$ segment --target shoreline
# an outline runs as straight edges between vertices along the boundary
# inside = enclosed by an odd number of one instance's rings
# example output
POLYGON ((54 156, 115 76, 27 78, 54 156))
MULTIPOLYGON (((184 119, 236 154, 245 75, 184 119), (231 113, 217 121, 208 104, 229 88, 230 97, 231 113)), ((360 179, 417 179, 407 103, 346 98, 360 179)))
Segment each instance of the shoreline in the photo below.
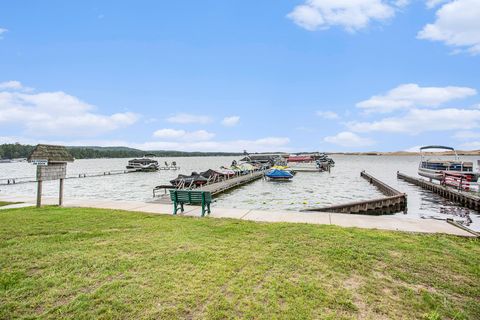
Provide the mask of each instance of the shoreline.
MULTIPOLYGON (((212 213, 205 217, 211 218, 232 219, 268 223, 300 223, 320 225, 334 225, 347 228, 352 227, 366 229, 396 231, 413 233, 434 234, 446 234, 467 237, 475 237, 475 235, 465 230, 441 220, 422 220, 390 215, 374 216, 355 214, 348 214, 324 212, 310 212, 271 210, 261 210, 222 208, 212 206, 212 213)), ((97 199, 72 199, 64 201, 63 207, 70 208, 90 208, 119 210, 151 214, 172 215, 173 205, 136 201, 117 201, 97 199)), ((16 195, 18 196, 0 196, 0 201, 22 203, 21 207, 34 206, 36 199, 33 197, 16 195)), ((176 215, 180 217, 192 217, 201 218, 201 207, 197 206, 185 205, 185 213, 176 215)), ((44 197, 43 204, 56 206, 58 199, 53 197, 44 197)), ((1 210, 8 210, 10 206, 5 206, 1 210)))

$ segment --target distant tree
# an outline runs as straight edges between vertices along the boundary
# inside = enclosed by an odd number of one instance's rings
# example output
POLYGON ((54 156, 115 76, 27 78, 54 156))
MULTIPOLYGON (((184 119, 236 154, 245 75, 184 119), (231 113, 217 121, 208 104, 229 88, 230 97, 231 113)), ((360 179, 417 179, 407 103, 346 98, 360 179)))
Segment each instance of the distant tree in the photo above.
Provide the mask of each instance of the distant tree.
MULTIPOLYGON (((193 152, 171 151, 162 150, 160 151, 148 151, 148 152, 136 149, 121 147, 67 147, 70 153, 77 159, 111 158, 141 157, 146 154, 153 154, 159 157, 186 157, 209 156, 232 156, 241 155, 241 153, 204 152, 193 152)), ((19 143, 12 144, 4 144, 0 145, 0 158, 10 159, 19 158, 27 158, 33 150, 35 146, 29 145, 23 145, 19 143)))

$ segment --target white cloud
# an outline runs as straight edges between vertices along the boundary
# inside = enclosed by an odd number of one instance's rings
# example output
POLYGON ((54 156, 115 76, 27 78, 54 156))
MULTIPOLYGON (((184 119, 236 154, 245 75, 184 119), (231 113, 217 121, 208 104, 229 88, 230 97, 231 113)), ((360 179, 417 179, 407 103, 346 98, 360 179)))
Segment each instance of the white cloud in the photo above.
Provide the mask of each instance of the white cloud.
POLYGON ((132 144, 124 143, 124 145, 144 150, 158 150, 162 149, 188 151, 195 151, 230 152, 241 152, 245 150, 252 152, 281 151, 289 151, 288 145, 291 139, 284 137, 268 137, 254 140, 242 140, 220 141, 154 141, 137 144, 132 144))
POLYGON ((235 126, 239 123, 240 119, 240 117, 238 116, 228 116, 230 117, 225 117, 222 121, 222 125, 229 127, 231 127, 235 126))
POLYGON ((1 28, 0 28, 0 40, 3 39, 3 34, 9 31, 7 30, 9 29, 1 28))
POLYGON ((330 111, 318 111, 317 110, 316 115, 325 119, 333 120, 338 119, 339 119, 339 115, 337 113, 330 111))
POLYGON ((427 8, 432 9, 430 8, 434 8, 443 3, 450 1, 451 0, 427 0, 426 2, 427 8))
POLYGON ((174 139, 183 137, 186 133, 187 132, 183 130, 167 129, 160 129, 156 131, 155 131, 153 135, 155 137, 165 139, 174 139))
POLYGON ((473 150, 480 149, 480 141, 470 141, 472 142, 467 142, 460 145, 461 148, 464 149, 468 149, 473 150))
POLYGON ((157 138, 171 140, 178 140, 180 139, 186 141, 203 141, 212 139, 216 135, 205 130, 201 130, 189 132, 184 130, 166 129, 161 129, 154 132, 153 136, 157 138))
POLYGON ((445 87, 421 87, 417 84, 411 84, 402 84, 383 95, 376 95, 367 100, 357 103, 356 106, 368 112, 390 112, 399 109, 406 109, 416 107, 436 107, 451 100, 464 98, 475 95, 478 93, 474 88, 449 86, 445 87))
MULTIPOLYGON (((61 136, 94 136, 133 124, 137 121, 138 117, 136 114, 128 112, 124 113, 117 113, 109 115, 103 115, 93 112, 95 107, 63 92, 53 92, 33 93, 0 91, 0 124, 14 124, 26 130, 27 134, 33 134, 43 136, 48 136, 52 135, 61 136)), ((19 89, 19 83, 13 81, 9 81, 6 86, 12 88, 19 89)), ((20 84, 20 89, 23 88, 20 84)))
POLYGON ((453 137, 460 140, 476 139, 480 139, 480 132, 470 131, 460 131, 456 133, 455 133, 453 137))
POLYGON ((352 132, 344 131, 346 132, 341 132, 334 136, 328 136, 323 139, 325 142, 334 144, 345 147, 364 147, 373 145, 375 142, 368 138, 364 138, 352 132))
POLYGON ((19 90, 23 88, 21 82, 17 81, 6 81, 0 83, 0 90, 19 90))
POLYGON ((186 124, 198 123, 199 124, 206 124, 211 122, 212 120, 209 116, 199 115, 190 114, 186 113, 180 113, 167 118, 167 121, 171 123, 186 124))
POLYGON ((408 4, 409 0, 309 0, 305 0, 305 3, 297 6, 287 16, 302 28, 311 31, 327 29, 332 26, 340 26, 351 32, 367 27, 371 21, 385 21, 394 16, 397 9, 408 4))
POLYGON ((352 131, 357 132, 374 132, 372 131, 384 132, 418 134, 423 132, 434 131, 463 130, 470 130, 480 127, 480 110, 476 109, 467 109, 448 108, 444 109, 411 109, 405 116, 385 118, 378 121, 368 122, 353 122, 347 123, 347 127, 352 131))
MULTIPOLYGON (((473 54, 480 54, 480 5, 478 0, 454 0, 443 5, 436 13, 436 19, 434 23, 428 24, 418 33, 417 38, 443 42, 447 45, 462 50, 466 50, 473 54)), ((426 4, 438 5, 439 1, 431 1, 426 4)))

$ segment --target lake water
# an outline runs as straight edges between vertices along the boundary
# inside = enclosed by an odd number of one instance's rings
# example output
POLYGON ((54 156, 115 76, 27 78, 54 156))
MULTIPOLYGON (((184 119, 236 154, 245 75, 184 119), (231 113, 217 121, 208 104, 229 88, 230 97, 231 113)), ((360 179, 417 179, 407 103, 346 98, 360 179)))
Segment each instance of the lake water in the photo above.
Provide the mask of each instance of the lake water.
MULTIPOLYGON (((396 178, 397 171, 417 177, 418 156, 351 156, 335 155, 331 157, 337 162, 331 173, 297 173, 292 182, 282 183, 259 180, 218 197, 214 203, 214 207, 261 209, 299 210, 309 207, 319 207, 381 197, 381 193, 360 176, 360 171, 365 170, 386 183, 400 191, 408 194, 408 212, 396 214, 408 217, 441 219, 452 218, 467 225, 471 228, 480 231, 480 214, 475 211, 460 207, 438 196, 396 178)), ((189 174, 193 171, 203 171, 209 168, 217 168, 223 165, 227 166, 239 157, 190 157, 188 158, 159 158, 160 163, 176 161, 181 170, 177 171, 162 171, 150 173, 136 173, 76 179, 67 179, 65 183, 65 198, 74 198, 148 201, 152 199, 152 190, 156 185, 166 184, 180 173, 189 174)), ((92 173, 124 169, 128 159, 91 159, 87 160, 78 160, 68 165, 67 172, 68 176, 77 176, 82 173, 92 173)), ((35 166, 27 163, 0 164, 0 179, 19 177, 35 177, 35 166)), ((0 186, 0 195, 35 195, 35 183, 0 186)), ((44 196, 56 196, 58 191, 58 182, 45 182, 44 187, 44 196)), ((465 160, 477 162, 478 157, 464 157, 465 160)))

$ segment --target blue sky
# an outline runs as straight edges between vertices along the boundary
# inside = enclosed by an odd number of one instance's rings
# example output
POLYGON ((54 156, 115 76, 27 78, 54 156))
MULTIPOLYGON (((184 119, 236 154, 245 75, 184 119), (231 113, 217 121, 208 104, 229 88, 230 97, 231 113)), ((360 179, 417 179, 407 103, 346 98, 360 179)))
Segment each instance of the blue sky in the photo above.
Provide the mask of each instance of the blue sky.
POLYGON ((229 1, 16 1, 0 3, 0 142, 38 143, 45 142, 73 145, 122 145, 146 149, 171 149, 191 151, 266 151, 270 150, 377 151, 409 150, 421 145, 446 144, 462 149, 480 149, 480 2, 476 0, 365 0, 229 1))

